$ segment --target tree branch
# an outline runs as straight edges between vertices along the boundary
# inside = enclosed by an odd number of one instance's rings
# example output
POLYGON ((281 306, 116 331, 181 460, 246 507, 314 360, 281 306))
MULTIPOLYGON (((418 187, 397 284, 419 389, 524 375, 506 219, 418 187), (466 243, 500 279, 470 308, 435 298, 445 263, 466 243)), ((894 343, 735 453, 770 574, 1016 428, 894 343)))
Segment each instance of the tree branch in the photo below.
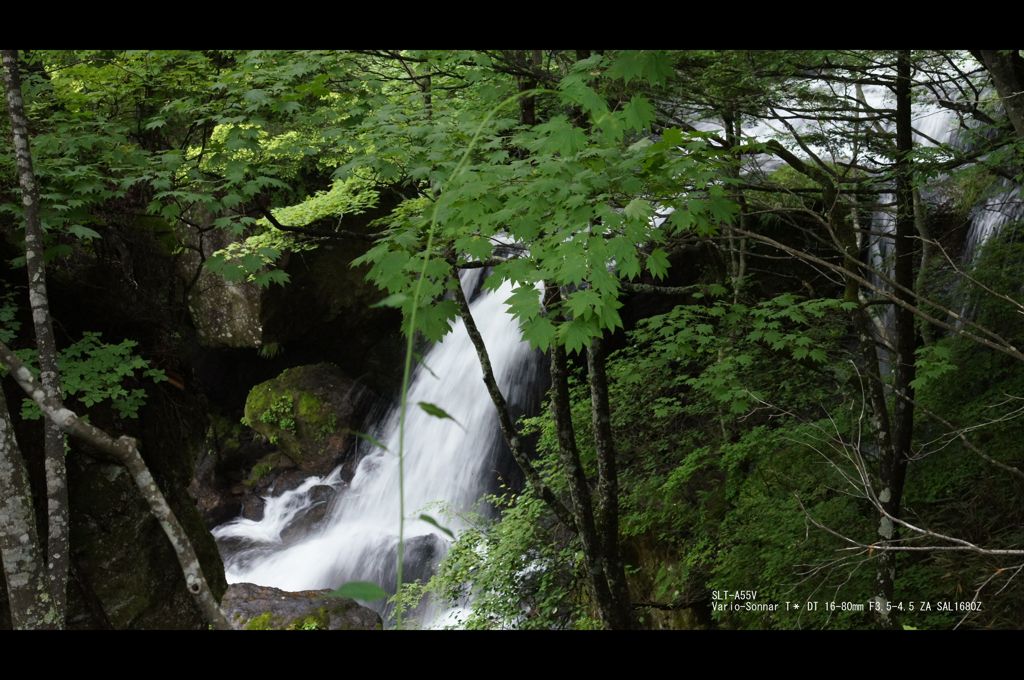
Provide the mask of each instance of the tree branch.
POLYGON ((282 231, 322 238, 327 238, 340 240, 344 238, 354 238, 364 240, 373 240, 379 237, 381 234, 367 234, 340 229, 328 230, 313 229, 306 227, 299 227, 284 225, 279 222, 269 209, 261 206, 259 210, 271 224, 275 228, 282 231))

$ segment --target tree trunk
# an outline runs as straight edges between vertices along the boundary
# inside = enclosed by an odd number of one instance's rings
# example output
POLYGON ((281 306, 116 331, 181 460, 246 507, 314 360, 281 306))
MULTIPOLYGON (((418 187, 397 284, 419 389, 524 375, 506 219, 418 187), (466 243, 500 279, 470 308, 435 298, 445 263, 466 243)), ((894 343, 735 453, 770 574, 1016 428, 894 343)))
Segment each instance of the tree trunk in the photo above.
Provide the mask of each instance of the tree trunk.
MULTIPOLYGON (((532 127, 537 124, 536 105, 536 98, 531 95, 519 97, 520 123, 525 126, 532 127)), ((536 78, 525 76, 516 76, 517 84, 519 92, 525 92, 538 87, 536 78)), ((541 65, 542 57, 540 50, 532 50, 528 55, 525 51, 521 53, 523 61, 528 63, 531 68, 537 68, 541 65)))
POLYGON ((600 618, 608 628, 615 628, 614 608, 607 577, 605 554, 596 530, 589 486, 579 457, 571 415, 571 405, 569 395, 567 358, 564 347, 553 343, 551 350, 551 406, 556 429, 560 462, 567 478, 572 506, 578 529, 587 573, 600 618))
MULTIPOLYGON (((55 338, 48 303, 44 262, 44 244, 39 212, 38 188, 33 168, 29 144, 28 124, 24 109, 16 50, 2 50, 2 56, 6 95, 25 217, 25 242, 26 266, 29 282, 29 297, 36 340, 41 385, 47 396, 59 400, 61 395, 55 338)), ((69 559, 68 534, 68 499, 65 457, 65 436, 53 422, 45 420, 43 424, 47 497, 47 574, 50 592, 58 615, 59 628, 64 625, 69 559)))
MULTIPOLYGON (((874 324, 860 298, 861 283, 865 278, 859 275, 863 268, 857 234, 853 226, 845 221, 836 184, 821 169, 807 164, 777 143, 769 143, 769 147, 793 168, 818 183, 822 188, 823 203, 829 207, 826 224, 837 247, 844 256, 842 271, 845 283, 844 300, 856 304, 851 313, 851 320, 858 337, 858 346, 865 375, 865 386, 871 406, 872 425, 879 450, 880 476, 882 488, 879 499, 887 509, 893 507, 894 492, 898 485, 901 496, 905 456, 897 455, 893 422, 890 416, 876 349, 874 324)), ((892 601, 894 571, 893 567, 894 553, 883 550, 876 573, 876 610, 882 627, 891 627, 892 620, 886 605, 892 601)), ((912 201, 905 204, 909 179, 907 151, 897 149, 897 229, 912 238, 914 228, 912 201), (909 231, 906 223, 909 209, 909 231)), ((898 78, 897 107, 903 106, 897 125, 904 137, 909 133, 909 59, 904 63, 905 53, 901 52, 899 70, 907 76, 898 78)), ((892 540, 894 529, 892 521, 883 515, 880 519, 878 534, 883 543, 892 540)), ((905 410, 899 413, 903 428, 900 433, 905 438, 912 425, 912 411, 905 410)), ((894 280, 899 285, 901 275, 905 276, 907 240, 903 240, 898 256, 903 256, 902 268, 894 280)), ((897 304, 899 312, 907 312, 913 321, 913 312, 897 304)), ((904 365, 898 371, 899 376, 906 377, 908 368, 904 365)), ((897 301, 907 303, 906 295, 893 295, 897 301)), ((913 287, 912 260, 911 265, 909 287, 913 287)), ((897 147, 906 146, 906 139, 902 138, 897 147)), ((897 320, 905 318, 898 314, 897 320)))
MULTIPOLYGON (((568 363, 564 347, 554 342, 550 350, 551 364, 551 408, 555 425, 560 463, 567 479, 572 507, 584 556, 585 565, 599 616, 606 627, 614 629, 617 622, 607 575, 606 556, 595 526, 593 506, 588 482, 579 457, 571 411, 571 404, 568 385, 568 363)), ((557 286, 548 285, 546 291, 546 304, 550 309, 561 298, 557 286)))
POLYGON ((612 607, 613 627, 619 629, 629 629, 635 626, 619 540, 619 508, 618 499, 617 458, 611 426, 606 368, 606 350, 603 339, 596 339, 591 344, 587 352, 593 430, 598 470, 597 496, 595 508, 596 528, 606 556, 606 567, 612 607))
MULTIPOLYGON (((741 178, 741 156, 739 148, 741 142, 742 126, 740 115, 728 109, 722 116, 726 135, 726 143, 735 160, 729 166, 729 175, 735 182, 732 196, 739 208, 737 219, 740 229, 746 230, 748 226, 746 216, 748 211, 744 191, 740 188, 741 178)), ((746 239, 742 237, 734 237, 732 223, 724 225, 730 252, 729 274, 732 284, 734 304, 738 303, 747 269, 746 239)))
POLYGON ((55 628, 58 621, 57 613, 50 595, 45 576, 26 469, 18 446, 3 390, 0 388, 0 552, 7 589, 13 629, 55 628))
MULTIPOLYGON (((893 370, 895 398, 893 408, 892 433, 893 445, 881 458, 879 501, 886 513, 896 518, 899 514, 913 435, 913 390, 910 384, 915 378, 915 355, 917 340, 914 316, 905 306, 895 308, 896 352, 893 370)), ((910 305, 917 303, 913 294, 915 284, 914 263, 916 253, 911 160, 909 156, 913 146, 911 112, 910 51, 900 50, 897 56, 896 107, 896 223, 894 279, 897 285, 895 295, 910 305)), ((883 551, 879 558, 877 573, 878 596, 889 602, 893 600, 896 569, 894 551, 883 551)), ((884 515, 880 519, 878 534, 883 543, 897 538, 897 531, 891 519, 884 515)), ((892 618, 882 615, 882 625, 892 625, 892 618)))
POLYGON ((1013 128, 1019 138, 1024 139, 1024 59, 1018 50, 979 50, 972 53, 980 60, 991 77, 1013 128))

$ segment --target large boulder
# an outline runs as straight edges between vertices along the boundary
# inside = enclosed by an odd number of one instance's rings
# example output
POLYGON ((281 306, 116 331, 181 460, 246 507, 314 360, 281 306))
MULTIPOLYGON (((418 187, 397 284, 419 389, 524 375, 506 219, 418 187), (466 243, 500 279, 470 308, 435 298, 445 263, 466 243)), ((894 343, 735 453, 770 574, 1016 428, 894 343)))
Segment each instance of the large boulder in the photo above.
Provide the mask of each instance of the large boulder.
MULTIPOLYGON (((352 261, 365 253, 375 240, 378 227, 372 226, 373 220, 385 217, 403 197, 395 190, 382 191, 377 207, 360 214, 344 216, 344 228, 350 232, 367 234, 367 238, 343 238, 321 242, 316 250, 293 254, 282 266, 289 276, 288 286, 270 286, 262 291, 261 316, 264 346, 282 348, 282 355, 294 358, 293 364, 329 360, 351 376, 380 394, 394 397, 401 381, 405 343, 401 330, 401 313, 393 308, 374 306, 386 295, 367 278, 369 264, 352 266, 352 261)), ((327 230, 335 228, 336 220, 331 219, 312 226, 327 230)))
POLYGON ((290 592, 248 583, 231 584, 220 603, 233 628, 240 630, 290 629, 295 630, 378 630, 382 628, 381 618, 376 612, 359 604, 354 600, 329 596, 330 590, 319 590, 290 592))
MULTIPOLYGON (((107 461, 72 443, 73 454, 68 458, 69 487, 71 518, 70 537, 73 577, 69 592, 69 627, 99 627, 161 629, 206 629, 207 623, 190 595, 172 546, 125 468, 107 461)), ((215 597, 227 588, 218 549, 186 489, 204 440, 201 413, 165 388, 154 389, 137 425, 143 456, 173 511, 189 536, 215 597)))
MULTIPOLYGON (((247 280, 230 281, 203 265, 213 254, 245 239, 244 235, 218 228, 206 229, 201 233, 180 223, 177 228, 177 236, 186 245, 177 261, 178 273, 182 280, 191 282, 188 291, 188 306, 200 343, 208 347, 261 347, 263 330, 261 319, 261 291, 258 285, 247 280)), ((198 207, 192 210, 190 217, 194 222, 210 228, 217 217, 198 207)))
POLYGON ((374 397, 360 382, 353 380, 333 364, 322 363, 288 368, 275 378, 257 385, 249 393, 245 406, 245 422, 305 472, 323 475, 340 462, 352 447, 353 434, 374 397))

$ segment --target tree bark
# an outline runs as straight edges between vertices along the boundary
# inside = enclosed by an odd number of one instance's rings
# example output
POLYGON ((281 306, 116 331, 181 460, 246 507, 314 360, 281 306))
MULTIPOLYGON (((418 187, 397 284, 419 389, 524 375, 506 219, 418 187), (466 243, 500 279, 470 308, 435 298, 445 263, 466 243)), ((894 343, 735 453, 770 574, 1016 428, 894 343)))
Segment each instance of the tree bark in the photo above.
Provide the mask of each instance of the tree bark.
MULTIPOLYGON (((531 95, 519 97, 520 123, 525 126, 532 127, 537 124, 536 103, 535 97, 531 95)), ((540 50, 533 50, 528 53, 524 51, 519 53, 523 60, 529 63, 531 71, 541 66, 542 56, 540 50)), ((517 84, 519 92, 525 92, 537 88, 537 79, 531 76, 516 76, 517 84)))
POLYGON ((1024 59, 1018 50, 979 50, 972 53, 980 60, 992 79, 1014 131, 1019 138, 1024 139, 1024 59))
POLYGON ((3 390, 0 388, 0 549, 13 629, 56 628, 58 618, 45 576, 25 464, 18 446, 3 390))
MULTIPOLYGON (((857 305, 851 312, 851 320, 857 336, 863 369, 866 374, 865 386, 871 406, 872 425, 879 450, 879 475, 882 488, 879 497, 887 511, 899 505, 909 445, 908 436, 912 435, 912 411, 905 408, 891 418, 877 355, 874 324, 860 300, 861 284, 867 280, 858 273, 863 269, 857 232, 843 220, 837 185, 822 169, 806 164, 779 144, 768 144, 778 156, 799 172, 817 182, 822 188, 823 201, 827 208, 826 224, 837 247, 844 256, 843 266, 837 269, 843 274, 845 286, 844 299, 857 305), (896 419, 900 422, 900 448, 897 447, 896 419)), ((912 329, 916 299, 899 286, 913 290, 913 253, 907 250, 912 244, 914 224, 908 153, 911 147, 909 53, 902 50, 898 56, 897 98, 897 241, 903 240, 897 249, 897 272, 894 278, 896 291, 891 295, 897 304, 897 329, 905 328, 907 315, 912 329), (911 276, 907 280, 907 262, 911 276)), ((891 628, 893 622, 885 604, 893 600, 894 551, 881 551, 876 572, 875 596, 880 625, 891 628)), ((907 362, 906 347, 897 352, 897 385, 909 386, 908 373, 913 380, 913 346, 907 362)), ((882 542, 892 541, 895 529, 893 522, 884 515, 879 519, 878 536, 882 542)))
POLYGON ((560 463, 566 475, 574 515, 577 521, 578 532, 582 547, 586 569, 600 618, 608 628, 614 628, 614 609, 607 577, 605 555, 595 527, 592 501, 587 480, 579 458, 571 416, 571 405, 569 395, 567 358, 564 347, 554 343, 551 348, 551 406, 556 428, 560 463))
MULTIPOLYGON (((568 367, 565 349, 555 341, 550 348, 551 400, 550 404, 555 425, 560 464, 566 476, 572 507, 584 556, 586 570, 599 616, 606 627, 614 629, 617 622, 607 575, 606 556, 595 526, 593 506, 588 482, 579 457, 571 411, 571 403, 568 385, 568 367)), ((546 289, 546 304, 550 309, 561 298, 557 286, 549 285, 546 289)))
POLYGON ((47 419, 57 425, 61 430, 112 456, 129 471, 136 485, 149 505, 151 513, 158 521, 174 549, 186 581, 187 588, 208 621, 214 628, 227 630, 231 628, 212 593, 203 574, 201 566, 188 536, 171 509, 144 462, 134 439, 125 435, 115 439, 105 432, 83 420, 45 392, 30 372, 5 344, 0 343, 0 363, 6 366, 25 393, 35 401, 47 419))
POLYGON ((611 427, 607 377, 606 370, 606 350, 603 339, 596 339, 591 343, 587 353, 593 431, 598 469, 597 496, 595 508, 596 528, 606 556, 606 568, 612 608, 613 626, 618 629, 631 629, 635 624, 619 539, 619 515, 617 465, 617 456, 611 427))
MULTIPOLYGON (((42 388, 47 395, 59 400, 61 395, 56 345, 48 304, 44 260, 44 244, 39 211, 38 189, 33 168, 29 144, 28 123, 24 108, 16 50, 2 50, 2 58, 7 101, 25 218, 25 248, 29 296, 35 334, 42 388)), ((68 530, 68 499, 65 457, 65 436, 52 421, 43 421, 48 523, 46 560, 49 589, 59 617, 59 627, 63 627, 65 615, 69 561, 68 530)))

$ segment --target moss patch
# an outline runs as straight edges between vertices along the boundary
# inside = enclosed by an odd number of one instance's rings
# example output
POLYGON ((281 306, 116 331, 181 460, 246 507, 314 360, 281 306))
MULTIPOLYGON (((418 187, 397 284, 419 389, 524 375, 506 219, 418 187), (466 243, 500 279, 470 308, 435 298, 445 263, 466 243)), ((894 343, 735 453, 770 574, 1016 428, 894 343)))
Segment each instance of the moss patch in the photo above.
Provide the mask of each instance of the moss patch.
POLYGON ((329 629, 330 619, 330 615, 325 607, 320 607, 313 613, 299 619, 293 620, 287 627, 288 630, 325 630, 329 629))
POLYGON ((270 630, 274 629, 272 622, 272 615, 270 612, 266 612, 250 620, 244 627, 245 630, 270 630))
POLYGON ((329 467, 346 449, 350 429, 361 413, 361 400, 364 390, 360 384, 350 379, 335 366, 324 363, 287 369, 276 377, 253 387, 246 400, 244 423, 282 451, 287 456, 301 467, 308 470, 329 467))
POLYGON ((261 458, 252 468, 248 476, 243 483, 246 487, 251 488, 253 487, 274 471, 291 467, 290 461, 279 453, 271 453, 261 458))

